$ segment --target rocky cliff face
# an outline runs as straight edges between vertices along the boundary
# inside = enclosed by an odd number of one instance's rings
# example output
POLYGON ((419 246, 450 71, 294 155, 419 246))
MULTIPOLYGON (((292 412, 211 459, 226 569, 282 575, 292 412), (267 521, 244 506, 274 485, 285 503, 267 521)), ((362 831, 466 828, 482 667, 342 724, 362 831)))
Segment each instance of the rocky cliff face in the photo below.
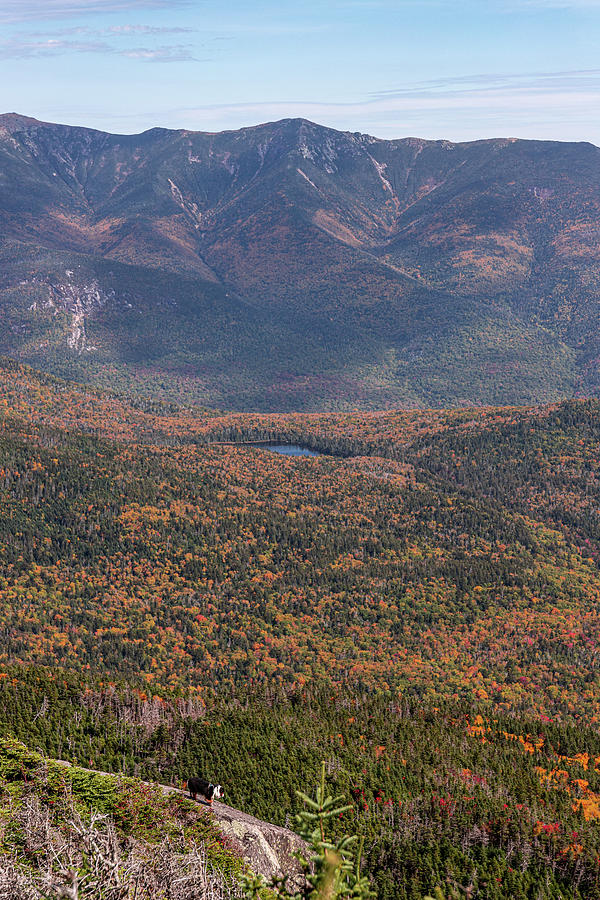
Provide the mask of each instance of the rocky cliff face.
POLYGON ((268 882, 275 876, 288 875, 291 884, 298 883, 300 868, 294 853, 305 848, 305 844, 300 837, 289 830, 260 820, 216 801, 212 809, 221 829, 236 852, 246 861, 253 872, 263 875, 268 882))

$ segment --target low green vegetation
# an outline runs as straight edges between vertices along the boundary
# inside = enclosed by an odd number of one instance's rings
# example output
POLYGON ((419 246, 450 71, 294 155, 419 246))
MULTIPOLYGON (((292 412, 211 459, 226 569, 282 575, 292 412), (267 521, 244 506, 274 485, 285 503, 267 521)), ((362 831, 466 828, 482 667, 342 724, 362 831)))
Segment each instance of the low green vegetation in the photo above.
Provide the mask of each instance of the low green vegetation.
POLYGON ((198 811, 198 807, 181 794, 165 793, 156 785, 146 784, 138 780, 94 772, 53 760, 14 739, 0 739, 0 885, 12 885, 11 900, 28 900, 29 896, 89 898, 107 900, 127 898, 191 897, 203 878, 204 888, 219 886, 222 897, 233 896, 245 868, 210 817, 198 811), (168 880, 178 866, 183 871, 195 862, 200 868, 189 893, 167 894, 168 880), (69 888, 74 894, 60 893, 69 888))
MULTIPOLYGON (((326 792, 325 775, 325 765, 323 762, 320 783, 317 787, 315 800, 302 792, 297 793, 304 806, 297 819, 296 826, 299 834, 307 841, 308 851, 299 855, 302 866, 303 884, 290 894, 287 878, 276 879, 272 884, 277 900, 345 900, 368 900, 374 896, 368 877, 361 872, 362 851, 364 842, 355 835, 345 835, 335 840, 330 839, 328 827, 333 819, 342 817, 353 808, 345 804, 343 795, 333 797, 326 792)), ((258 900, 266 887, 263 878, 248 876, 243 880, 249 900, 258 900)))

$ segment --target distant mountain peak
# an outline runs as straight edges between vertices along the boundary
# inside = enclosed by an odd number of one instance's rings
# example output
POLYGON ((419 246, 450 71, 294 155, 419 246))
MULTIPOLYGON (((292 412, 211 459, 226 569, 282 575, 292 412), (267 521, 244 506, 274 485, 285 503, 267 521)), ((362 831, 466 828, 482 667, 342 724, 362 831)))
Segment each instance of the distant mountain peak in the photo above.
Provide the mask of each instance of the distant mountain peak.
POLYGON ((18 130, 25 128, 48 124, 35 118, 19 114, 11 111, 10 113, 0 114, 0 127, 1 127, 9 131, 18 130))

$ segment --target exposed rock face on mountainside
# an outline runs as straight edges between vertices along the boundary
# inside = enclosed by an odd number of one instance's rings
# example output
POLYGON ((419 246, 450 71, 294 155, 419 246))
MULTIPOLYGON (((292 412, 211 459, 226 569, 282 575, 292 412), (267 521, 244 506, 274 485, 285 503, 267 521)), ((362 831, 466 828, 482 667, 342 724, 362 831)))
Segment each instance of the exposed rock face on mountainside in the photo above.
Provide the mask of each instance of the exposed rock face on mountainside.
MULTIPOLYGON (((236 855, 245 860, 252 871, 262 876, 269 882, 276 877, 288 876, 290 886, 301 883, 301 867, 294 853, 306 850, 306 844, 298 835, 286 828, 269 823, 215 800, 210 811, 207 804, 200 802, 198 806, 206 808, 206 814, 213 816, 223 834, 227 837, 229 845, 236 855)), ((180 793, 177 789, 166 786, 160 786, 165 793, 180 793)))
POLYGON ((111 384, 240 408, 277 409, 540 401, 600 388, 597 363, 600 353, 600 150, 592 145, 498 139, 461 144, 413 139, 386 141, 360 134, 342 133, 297 119, 215 134, 153 129, 138 136, 111 135, 89 129, 47 124, 13 114, 0 117, 0 351, 64 374, 111 384))
POLYGON ((223 833, 228 837, 232 847, 248 864, 255 873, 263 875, 268 882, 275 876, 288 875, 291 884, 298 880, 300 871, 299 862, 293 854, 306 846, 300 837, 289 830, 260 820, 220 803, 215 802, 213 812, 223 833))

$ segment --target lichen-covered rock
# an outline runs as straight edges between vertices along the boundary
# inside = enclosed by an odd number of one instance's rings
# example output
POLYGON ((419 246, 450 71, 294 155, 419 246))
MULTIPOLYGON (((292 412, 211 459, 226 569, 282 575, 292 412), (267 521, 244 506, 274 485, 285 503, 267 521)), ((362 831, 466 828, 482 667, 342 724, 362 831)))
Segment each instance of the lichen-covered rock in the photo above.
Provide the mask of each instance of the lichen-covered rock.
POLYGON ((275 876, 288 875, 291 884, 296 884, 300 878, 300 865, 293 853, 306 848, 304 841, 297 835, 288 829, 266 822, 216 801, 213 806, 213 811, 220 828, 235 850, 247 863, 253 872, 264 876, 268 881, 275 876))

